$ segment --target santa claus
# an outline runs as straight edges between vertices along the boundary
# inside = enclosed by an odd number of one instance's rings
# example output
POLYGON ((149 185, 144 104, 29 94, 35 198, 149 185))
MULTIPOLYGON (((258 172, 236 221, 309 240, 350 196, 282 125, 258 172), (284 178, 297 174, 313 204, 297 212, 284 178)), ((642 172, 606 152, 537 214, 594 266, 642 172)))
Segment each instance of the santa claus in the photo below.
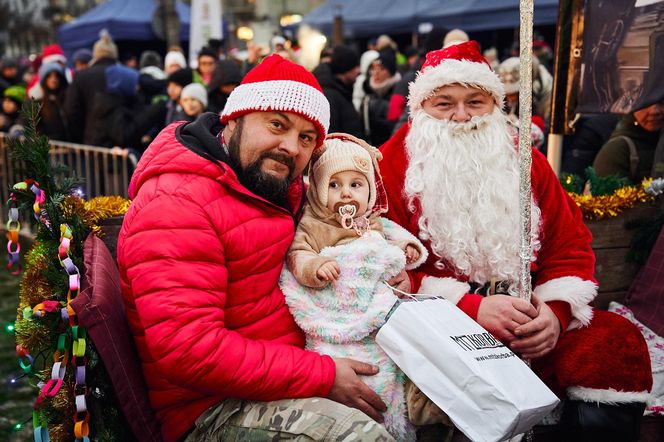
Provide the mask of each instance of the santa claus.
POLYGON ((565 193, 543 154, 532 151, 532 228, 531 232, 533 289, 532 304, 516 297, 519 263, 519 171, 516 135, 502 110, 504 86, 480 53, 478 43, 471 41, 429 53, 415 81, 410 85, 409 102, 411 118, 381 149, 384 157, 381 166, 390 209, 387 216, 424 240, 430 252, 426 264, 411 274, 412 291, 446 297, 517 353, 533 361, 533 368, 558 395, 567 397, 561 428, 584 440, 637 440, 641 416, 652 385, 649 357, 643 337, 633 325, 617 315, 593 310, 590 304, 597 292, 591 237, 578 208, 565 193))

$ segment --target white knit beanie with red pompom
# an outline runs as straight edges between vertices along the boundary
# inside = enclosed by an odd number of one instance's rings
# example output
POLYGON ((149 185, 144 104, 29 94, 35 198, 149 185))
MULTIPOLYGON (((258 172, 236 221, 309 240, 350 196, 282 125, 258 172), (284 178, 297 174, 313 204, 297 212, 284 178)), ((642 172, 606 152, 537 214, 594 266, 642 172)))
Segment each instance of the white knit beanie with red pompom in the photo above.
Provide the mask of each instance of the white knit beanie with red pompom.
POLYGON ((262 62, 247 73, 238 87, 233 90, 229 97, 221 115, 221 123, 225 123, 249 113, 260 111, 274 111, 291 112, 301 116, 314 124, 318 133, 317 140, 317 148, 323 144, 329 127, 330 115, 329 103, 315 77, 303 67, 287 60, 276 54, 264 58, 262 62))

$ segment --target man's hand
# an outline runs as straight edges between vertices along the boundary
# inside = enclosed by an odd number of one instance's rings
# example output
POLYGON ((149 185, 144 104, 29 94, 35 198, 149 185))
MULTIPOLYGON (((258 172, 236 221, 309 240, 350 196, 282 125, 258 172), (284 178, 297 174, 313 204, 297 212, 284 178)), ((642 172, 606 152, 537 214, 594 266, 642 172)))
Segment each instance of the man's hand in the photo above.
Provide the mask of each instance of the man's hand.
POLYGON ((338 279, 340 274, 340 269, 338 264, 334 261, 328 261, 321 265, 317 271, 316 274, 319 279, 330 282, 338 279))
POLYGON ((351 359, 343 358, 334 359, 336 366, 336 374, 334 384, 327 397, 327 398, 348 406, 355 408, 363 412, 378 422, 383 422, 382 413, 386 411, 387 407, 380 397, 361 380, 358 375, 372 376, 378 373, 378 367, 351 359))
POLYGON ((417 261, 420 257, 420 254, 417 248, 411 245, 407 245, 405 250, 407 263, 410 264, 417 261))
POLYGON ((518 327, 529 322, 538 316, 538 312, 534 306, 522 299, 506 295, 494 295, 485 297, 481 302, 478 310, 477 319, 478 323, 503 343, 508 344, 517 339, 515 331, 518 327))
POLYGON ((537 317, 531 321, 516 328, 515 333, 517 339, 511 343, 510 347, 514 352, 518 353, 525 359, 535 359, 545 355, 555 348, 561 332, 561 326, 557 317, 546 303, 542 302, 533 295, 532 301, 538 312, 537 317))
MULTIPOLYGON (((401 272, 387 281, 389 285, 403 292, 410 293, 411 288, 410 279, 406 271, 402 270, 401 272)), ((395 292, 395 295, 400 298, 403 296, 400 292, 395 292)))

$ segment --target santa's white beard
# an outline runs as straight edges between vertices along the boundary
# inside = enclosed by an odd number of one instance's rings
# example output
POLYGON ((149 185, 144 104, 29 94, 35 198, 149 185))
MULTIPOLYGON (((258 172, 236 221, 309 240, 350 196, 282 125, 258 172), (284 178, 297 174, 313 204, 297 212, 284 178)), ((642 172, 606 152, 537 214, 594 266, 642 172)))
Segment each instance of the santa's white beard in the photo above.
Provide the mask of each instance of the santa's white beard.
MULTIPOLYGON (((491 115, 474 117, 468 124, 437 120, 421 110, 414 115, 410 132, 406 139, 409 162, 406 173, 405 191, 414 211, 413 201, 418 199, 422 212, 419 222, 420 238, 430 241, 433 253, 438 257, 437 266, 451 266, 460 274, 466 275, 473 281, 484 285, 492 279, 513 281, 508 292, 516 295, 519 266, 520 225, 519 220, 519 176, 518 157, 513 136, 508 128, 504 114, 496 107, 491 115)), ((531 243, 535 252, 539 247, 537 237, 540 214, 538 207, 533 202, 531 243)))

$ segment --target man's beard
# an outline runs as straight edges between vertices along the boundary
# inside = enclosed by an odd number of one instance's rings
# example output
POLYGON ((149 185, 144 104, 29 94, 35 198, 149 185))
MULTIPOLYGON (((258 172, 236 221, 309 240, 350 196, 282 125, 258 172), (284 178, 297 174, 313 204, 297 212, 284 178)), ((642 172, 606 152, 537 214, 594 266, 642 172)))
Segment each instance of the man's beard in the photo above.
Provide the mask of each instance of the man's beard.
POLYGON ((287 196, 290 185, 294 178, 295 161, 292 157, 275 151, 268 151, 264 152, 253 162, 245 167, 242 167, 240 160, 240 150, 243 127, 243 120, 241 117, 237 122, 235 131, 228 141, 229 164, 236 174, 240 183, 251 192, 281 207, 288 209, 290 208, 287 196), (265 159, 272 159, 286 165, 289 170, 288 176, 284 178, 279 178, 267 173, 262 170, 262 166, 265 159))
MULTIPOLYGON (((423 212, 419 222, 420 238, 430 241, 432 250, 439 258, 435 265, 440 268, 449 266, 459 274, 467 275, 471 281, 483 284, 492 279, 518 281, 520 233, 519 208, 519 176, 518 157, 513 136, 509 131, 504 114, 496 107, 493 113, 464 123, 437 120, 422 110, 415 114, 406 143, 409 161, 406 173, 405 191, 411 211, 415 209, 413 202, 417 200, 423 212)), ((540 214, 538 207, 533 202, 531 243, 534 251, 539 248, 538 229, 540 214)), ((510 293, 515 294, 517 284, 511 284, 510 293)))

